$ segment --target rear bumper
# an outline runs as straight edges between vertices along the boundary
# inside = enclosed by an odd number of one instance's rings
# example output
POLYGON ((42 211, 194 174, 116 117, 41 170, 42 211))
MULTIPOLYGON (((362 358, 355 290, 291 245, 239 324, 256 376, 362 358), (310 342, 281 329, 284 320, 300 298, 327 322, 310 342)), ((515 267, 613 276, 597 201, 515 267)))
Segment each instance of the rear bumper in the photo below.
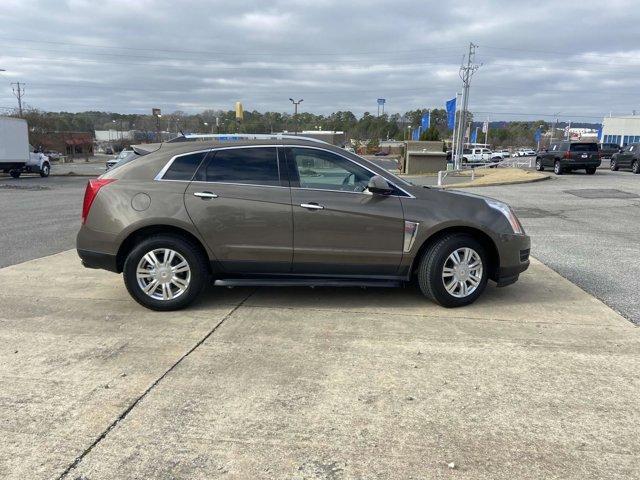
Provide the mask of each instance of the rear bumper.
POLYGON ((119 273, 117 266, 116 256, 114 255, 82 249, 76 249, 84 267, 94 269, 101 269, 119 273))
POLYGON ((578 160, 572 161, 561 161, 561 167, 568 169, 575 169, 596 168, 601 165, 601 160, 599 159, 597 160, 588 160, 582 161, 578 160))

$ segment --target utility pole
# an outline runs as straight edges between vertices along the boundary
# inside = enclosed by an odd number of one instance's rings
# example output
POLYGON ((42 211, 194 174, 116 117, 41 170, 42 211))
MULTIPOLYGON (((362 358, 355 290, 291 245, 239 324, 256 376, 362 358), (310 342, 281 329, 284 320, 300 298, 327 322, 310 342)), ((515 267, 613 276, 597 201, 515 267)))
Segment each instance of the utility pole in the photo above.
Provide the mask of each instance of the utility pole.
POLYGON ((20 82, 15 82, 17 83, 11 83, 13 92, 16 97, 18 101, 19 115, 21 118, 23 115, 22 102, 22 98, 24 95, 25 90, 24 87, 25 83, 21 84, 20 82))
MULTIPOLYGON (((469 46, 469 51, 467 55, 467 64, 460 67, 459 75, 463 82, 463 105, 461 113, 461 121, 459 125, 466 126, 467 122, 467 114, 469 99, 470 82, 473 75, 480 66, 473 63, 475 59, 475 53, 477 45, 470 43, 469 46)), ((459 169, 461 165, 461 155, 463 151, 465 131, 465 128, 459 128, 457 143, 458 145, 455 164, 455 168, 459 169)))
POLYGON ((298 100, 297 102, 295 101, 291 98, 288 99, 293 103, 294 107, 294 127, 295 131, 294 132, 296 136, 298 132, 298 123, 297 119, 298 113, 298 106, 302 101, 303 103, 303 99, 298 100))

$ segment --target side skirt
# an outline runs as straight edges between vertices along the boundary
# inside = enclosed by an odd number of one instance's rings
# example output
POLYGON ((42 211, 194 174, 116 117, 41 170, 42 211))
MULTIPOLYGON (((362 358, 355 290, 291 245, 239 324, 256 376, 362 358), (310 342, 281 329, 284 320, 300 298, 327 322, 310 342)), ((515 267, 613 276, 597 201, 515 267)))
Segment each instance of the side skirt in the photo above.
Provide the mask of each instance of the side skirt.
POLYGON ((231 278, 227 279, 218 279, 214 280, 214 285, 230 287, 237 286, 277 286, 281 287, 286 286, 329 287, 400 287, 403 283, 398 280, 376 280, 354 279, 310 278, 231 278))

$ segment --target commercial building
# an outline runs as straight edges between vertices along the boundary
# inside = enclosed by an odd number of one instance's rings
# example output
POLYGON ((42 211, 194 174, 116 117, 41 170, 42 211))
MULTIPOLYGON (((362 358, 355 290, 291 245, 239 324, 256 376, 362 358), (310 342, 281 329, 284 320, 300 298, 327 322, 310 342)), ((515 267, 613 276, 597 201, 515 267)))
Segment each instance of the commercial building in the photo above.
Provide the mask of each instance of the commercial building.
POLYGON ((603 118, 603 124, 601 140, 604 143, 613 143, 622 146, 631 143, 640 143, 640 116, 632 115, 628 116, 608 117, 603 118))
POLYGON ((35 147, 45 150, 57 151, 69 157, 73 158, 82 157, 87 158, 93 155, 94 138, 92 133, 86 132, 54 132, 40 133, 32 132, 30 135, 30 143, 35 147))
MULTIPOLYGON (((299 135, 320 140, 338 146, 344 146, 346 141, 344 131, 322 130, 305 130, 297 133, 299 135)), ((294 132, 283 131, 282 134, 292 135, 294 132)))

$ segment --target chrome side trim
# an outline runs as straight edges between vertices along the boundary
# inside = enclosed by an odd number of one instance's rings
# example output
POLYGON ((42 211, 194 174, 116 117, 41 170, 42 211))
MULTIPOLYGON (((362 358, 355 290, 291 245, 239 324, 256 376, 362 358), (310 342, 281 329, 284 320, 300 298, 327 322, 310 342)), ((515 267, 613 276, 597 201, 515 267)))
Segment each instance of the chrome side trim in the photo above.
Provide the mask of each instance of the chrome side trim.
POLYGON ((409 253, 411 250, 417 235, 419 224, 418 222, 405 221, 404 232, 403 253, 409 253))

